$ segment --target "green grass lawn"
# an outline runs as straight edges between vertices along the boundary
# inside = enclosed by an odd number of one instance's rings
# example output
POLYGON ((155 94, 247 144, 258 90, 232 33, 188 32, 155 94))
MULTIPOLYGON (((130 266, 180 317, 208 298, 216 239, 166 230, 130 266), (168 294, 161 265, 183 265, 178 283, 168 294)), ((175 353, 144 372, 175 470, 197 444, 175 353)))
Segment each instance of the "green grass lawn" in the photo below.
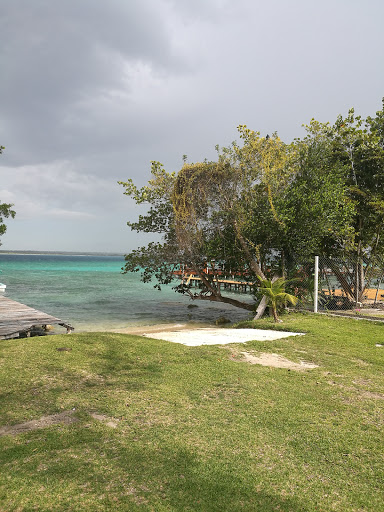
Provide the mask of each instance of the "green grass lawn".
POLYGON ((0 427, 22 423, 69 410, 77 421, 0 437, 0 512, 55 511, 219 511, 384 511, 383 407, 384 403, 384 346, 384 324, 362 320, 290 313, 277 327, 268 320, 253 323, 255 327, 301 331, 307 335, 269 342, 249 342, 244 345, 191 347, 122 334, 90 333, 0 341, 0 427), (303 360, 318 364, 318 368, 299 372, 242 363, 235 348, 253 353, 274 352, 296 362, 303 360), (58 352, 63 346, 72 349, 58 352))

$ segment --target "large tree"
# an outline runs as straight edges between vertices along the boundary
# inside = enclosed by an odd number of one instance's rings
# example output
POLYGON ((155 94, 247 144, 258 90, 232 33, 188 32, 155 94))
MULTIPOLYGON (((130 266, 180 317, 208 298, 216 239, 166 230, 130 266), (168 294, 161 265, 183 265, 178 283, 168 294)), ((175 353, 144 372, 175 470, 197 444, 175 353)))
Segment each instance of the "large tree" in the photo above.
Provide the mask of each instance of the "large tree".
MULTIPOLYGON (((242 144, 233 143, 229 148, 218 149, 218 161, 184 165, 178 173, 167 173, 159 162, 152 162, 152 177, 147 186, 138 189, 131 180, 121 183, 125 188, 125 192, 139 204, 145 203, 149 205, 148 213, 129 225, 135 231, 162 233, 162 243, 152 243, 126 255, 125 271, 142 272, 142 279, 147 282, 155 279, 157 287, 172 282, 176 269, 187 268, 199 276, 204 286, 196 292, 182 282, 175 287, 177 291, 187 294, 193 299, 225 302, 249 310, 256 309, 254 304, 223 295, 217 279, 234 275, 253 283, 267 279, 274 280, 284 273, 285 262, 293 256, 293 237, 310 253, 316 244, 305 244, 302 227, 298 221, 296 209, 300 204, 300 191, 306 190, 311 199, 300 209, 311 230, 310 206, 317 207, 322 216, 317 222, 318 238, 329 236, 329 226, 336 227, 329 220, 333 216, 339 223, 345 220, 344 209, 345 197, 338 187, 333 191, 338 178, 309 181, 307 174, 326 175, 326 168, 315 169, 314 147, 303 142, 287 145, 275 134, 265 137, 241 125, 239 131, 242 144), (336 199, 332 205, 327 204, 330 193, 336 199), (319 192, 319 183, 323 183, 322 193, 319 192), (206 271, 208 263, 211 272, 206 271)), ((265 298, 259 305, 257 317, 263 313, 266 303, 265 298)), ((255 299, 260 299, 255 283, 255 299)))
POLYGON ((134 251, 126 256, 125 271, 138 271, 143 268, 142 277, 143 281, 157 280, 157 285, 171 282, 174 277, 174 271, 183 266, 191 270, 200 277, 204 286, 200 291, 193 291, 182 282, 175 288, 195 299, 225 302, 244 309, 253 310, 254 304, 223 295, 217 277, 228 277, 236 274, 238 278, 256 282, 256 276, 266 279, 259 255, 258 242, 249 237, 255 222, 268 224, 270 216, 272 224, 271 231, 277 231, 281 222, 278 218, 274 205, 275 196, 279 194, 289 174, 288 147, 277 136, 263 137, 241 125, 239 131, 244 143, 240 146, 236 144, 218 151, 218 161, 184 165, 178 173, 167 173, 157 161, 152 163, 152 178, 146 187, 138 189, 131 180, 121 183, 125 188, 125 194, 132 196, 138 204, 149 203, 148 213, 140 217, 137 223, 128 223, 133 230, 163 234, 163 241, 134 251), (211 265, 211 273, 206 272, 207 264, 211 265))
MULTIPOLYGON (((9 217, 14 218, 16 212, 12 209, 13 205, 14 204, 5 203, 1 203, 0 201, 0 238, 6 231, 7 227, 4 222, 4 219, 9 218, 9 217)), ((4 147, 0 145, 0 154, 2 153, 5 148, 4 147)), ((1 241, 0 244, 1 246, 1 241)))
POLYGON ((351 109, 346 117, 338 116, 334 124, 320 123, 313 120, 307 128, 308 132, 307 142, 321 140, 322 151, 326 153, 333 179, 338 176, 347 199, 346 203, 353 212, 344 232, 339 237, 331 230, 327 245, 319 248, 320 254, 328 255, 337 254, 347 260, 347 264, 338 265, 335 260, 330 260, 329 264, 339 280, 347 296, 353 300, 362 300, 366 288, 370 283, 378 268, 383 265, 384 243, 383 229, 384 217, 384 108, 375 115, 364 120, 351 109))
MULTIPOLYGON (((346 273, 332 259, 331 264, 349 298, 361 297, 384 252, 384 237, 382 233, 384 218, 384 109, 365 120, 350 111, 346 117, 339 116, 333 125, 312 120, 307 127, 307 137, 286 145, 276 134, 264 137, 242 125, 238 128, 241 142, 221 149, 217 146, 218 156, 215 162, 185 163, 178 173, 167 173, 159 162, 152 162, 152 178, 146 186, 138 189, 131 180, 120 182, 125 188, 125 192, 139 204, 148 203, 148 212, 135 222, 128 223, 133 231, 162 234, 162 241, 137 249, 126 256, 125 271, 141 272, 143 282, 155 280, 156 288, 175 280, 175 271, 185 267, 200 277, 203 287, 197 292, 181 281, 174 289, 195 299, 225 302, 252 311, 261 297, 256 282, 268 279, 273 283, 278 277, 290 278, 298 263, 319 254, 326 256, 342 255, 355 257, 356 265, 346 273), (218 279, 233 276, 254 283, 255 304, 223 295, 218 279)), ((263 313, 266 303, 265 297, 258 306, 257 318, 263 313)))

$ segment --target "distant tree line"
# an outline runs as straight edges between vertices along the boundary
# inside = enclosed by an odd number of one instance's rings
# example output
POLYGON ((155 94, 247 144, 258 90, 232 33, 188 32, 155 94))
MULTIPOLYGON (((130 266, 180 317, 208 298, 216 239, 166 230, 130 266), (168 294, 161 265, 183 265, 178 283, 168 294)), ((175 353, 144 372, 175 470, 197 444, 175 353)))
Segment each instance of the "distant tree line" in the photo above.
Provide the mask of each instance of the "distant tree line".
POLYGON ((125 189, 124 193, 140 204, 148 204, 148 212, 128 224, 133 231, 162 234, 162 240, 137 249, 126 255, 125 272, 140 272, 143 282, 154 281, 157 288, 173 282, 175 269, 188 268, 200 277, 205 287, 196 292, 184 283, 176 283, 175 290, 196 299, 224 302, 249 310, 257 309, 257 318, 265 311, 266 297, 262 300, 259 285, 254 286, 255 304, 223 295, 216 279, 232 276, 256 283, 291 277, 299 261, 307 261, 315 255, 331 256, 338 255, 354 256, 359 266, 356 276, 362 289, 366 274, 384 252, 384 98, 383 107, 375 116, 364 119, 351 109, 346 117, 338 116, 333 124, 312 120, 306 127, 306 136, 289 143, 283 142, 276 133, 264 136, 242 125, 238 129, 241 143, 233 142, 229 147, 217 148, 217 160, 191 163, 183 156, 184 163, 179 172, 168 173, 159 162, 152 161, 152 179, 143 188, 137 188, 131 179, 120 183, 125 189), (205 272, 208 264, 212 272, 205 272))

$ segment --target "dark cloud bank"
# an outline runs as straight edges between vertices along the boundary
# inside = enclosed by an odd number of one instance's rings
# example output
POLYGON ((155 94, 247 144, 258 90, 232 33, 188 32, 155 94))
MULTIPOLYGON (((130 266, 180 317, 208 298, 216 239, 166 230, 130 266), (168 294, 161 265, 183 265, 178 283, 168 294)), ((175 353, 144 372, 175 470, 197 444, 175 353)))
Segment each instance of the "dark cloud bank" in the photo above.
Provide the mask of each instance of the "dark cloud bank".
POLYGON ((14 0, 3 5, 0 21, 1 108, 0 113, 0 143, 7 147, 1 158, 0 200, 14 202, 18 214, 3 239, 3 249, 127 251, 139 242, 124 224, 138 213, 135 207, 123 194, 116 180, 134 177, 142 184, 149 179, 150 160, 161 160, 170 171, 181 166, 183 153, 191 161, 214 157, 214 144, 226 145, 236 137, 236 126, 243 123, 263 133, 277 130, 286 141, 302 134, 301 124, 313 117, 326 121, 354 106, 364 115, 373 114, 380 106, 384 88, 384 73, 382 63, 383 34, 381 28, 384 11, 383 2, 370 0, 364 4, 352 0, 328 1, 316 4, 302 0, 267 2, 210 0, 202 1, 140 0, 80 0, 14 0))

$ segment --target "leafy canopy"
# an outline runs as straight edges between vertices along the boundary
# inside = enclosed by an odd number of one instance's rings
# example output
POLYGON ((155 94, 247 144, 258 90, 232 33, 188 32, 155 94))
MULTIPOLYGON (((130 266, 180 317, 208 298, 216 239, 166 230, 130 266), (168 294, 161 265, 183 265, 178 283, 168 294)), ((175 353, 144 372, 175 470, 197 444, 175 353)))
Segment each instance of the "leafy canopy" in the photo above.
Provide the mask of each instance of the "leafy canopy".
MULTIPOLYGON (((4 221, 5 219, 10 217, 14 219, 16 212, 12 209, 13 205, 14 204, 5 203, 1 203, 0 201, 0 236, 4 235, 6 231, 7 227, 4 221)), ((5 148, 3 148, 5 147, 0 145, 0 154, 2 153, 5 148)), ((1 246, 1 241, 0 244, 1 246)))
POLYGON ((376 254, 383 253, 382 229, 384 218, 384 118, 382 110, 373 118, 363 119, 350 110, 346 118, 339 116, 333 125, 312 120, 307 127, 307 136, 286 145, 275 133, 265 137, 241 124, 238 128, 240 141, 223 148, 217 147, 217 160, 187 164, 186 156, 179 172, 168 173, 159 162, 152 162, 152 178, 145 187, 137 188, 131 179, 120 183, 137 204, 148 204, 148 212, 128 224, 134 231, 161 234, 162 240, 136 250, 126 256, 125 272, 140 271, 144 282, 155 281, 156 288, 174 281, 176 270, 194 274, 200 278, 203 285, 200 290, 193 290, 181 280, 175 287, 176 291, 187 294, 193 299, 220 301, 247 309, 254 309, 257 305, 223 295, 217 280, 225 278, 234 278, 252 283, 256 303, 263 294, 258 280, 275 282, 278 277, 289 277, 300 261, 307 261, 316 254, 331 255, 342 252, 371 258, 371 267, 376 254))

